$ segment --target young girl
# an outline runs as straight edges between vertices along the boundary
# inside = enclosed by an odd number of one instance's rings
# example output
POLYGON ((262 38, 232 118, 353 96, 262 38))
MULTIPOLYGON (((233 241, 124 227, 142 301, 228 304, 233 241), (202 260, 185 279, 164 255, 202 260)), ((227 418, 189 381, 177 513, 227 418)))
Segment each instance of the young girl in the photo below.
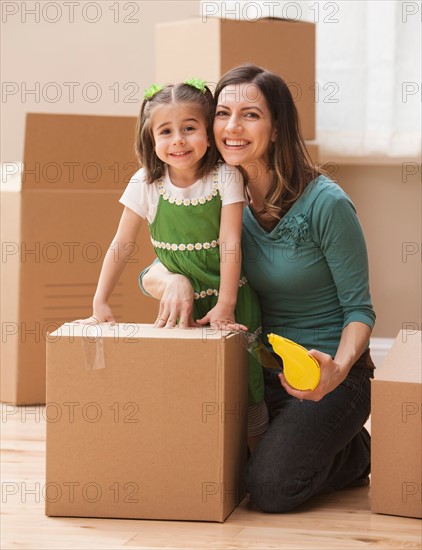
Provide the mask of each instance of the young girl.
MULTIPOLYGON (((148 221, 151 238, 157 256, 169 271, 188 276, 194 289, 194 317, 218 327, 240 321, 252 332, 260 329, 260 316, 257 298, 241 272, 241 251, 240 246, 244 197, 243 180, 238 170, 218 161, 218 153, 215 147, 213 134, 214 102, 212 94, 203 81, 191 80, 181 84, 165 86, 154 85, 146 91, 138 120, 136 149, 142 167, 131 179, 120 200, 125 207, 117 233, 105 258, 94 299, 92 319, 96 322, 115 321, 107 302, 124 268, 129 243, 136 241, 142 218, 148 221), (119 248, 119 263, 115 261, 115 248, 119 248)), ((249 446, 253 447, 259 435, 267 431, 268 415, 264 400, 262 369, 258 362, 250 356, 248 377, 249 391, 248 424, 249 446)))

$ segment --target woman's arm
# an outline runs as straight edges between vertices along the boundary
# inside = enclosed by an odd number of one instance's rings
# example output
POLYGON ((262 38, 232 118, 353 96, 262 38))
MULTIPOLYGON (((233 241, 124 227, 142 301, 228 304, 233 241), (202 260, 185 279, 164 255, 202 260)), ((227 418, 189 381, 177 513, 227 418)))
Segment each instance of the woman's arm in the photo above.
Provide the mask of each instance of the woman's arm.
POLYGON ((146 292, 153 297, 160 300, 159 312, 154 326, 161 328, 163 327, 170 328, 174 327, 179 318, 179 328, 185 328, 193 326, 197 326, 192 317, 193 301, 194 292, 191 284, 188 278, 183 275, 173 273, 167 270, 161 262, 155 262, 142 277, 142 284, 146 292))
POLYGON ((217 325, 222 328, 228 325, 232 326, 235 322, 235 308, 237 300, 241 267, 241 241, 243 202, 237 202, 222 207, 221 216, 219 240, 220 258, 220 284, 217 305, 209 311, 206 316, 196 322, 202 325, 208 324, 217 325))
POLYGON ((283 385, 290 394, 302 399, 309 399, 317 401, 336 388, 347 376, 352 366, 367 348, 375 319, 375 314, 372 307, 369 286, 368 260, 364 235, 353 204, 344 192, 339 187, 333 187, 329 193, 321 193, 314 205, 312 224, 312 232, 318 243, 329 268, 337 290, 338 299, 343 311, 343 326, 339 343, 334 359, 329 355, 313 349, 309 352, 321 365, 321 381, 315 390, 302 392, 295 390, 288 385, 281 374, 280 378, 283 385))
POLYGON ((108 305, 108 301, 126 266, 127 260, 130 255, 133 251, 132 245, 136 242, 143 219, 126 206, 121 217, 117 232, 111 244, 106 253, 100 274, 99 279, 93 301, 93 313, 91 317, 82 321, 88 323, 115 322, 110 306, 108 305))

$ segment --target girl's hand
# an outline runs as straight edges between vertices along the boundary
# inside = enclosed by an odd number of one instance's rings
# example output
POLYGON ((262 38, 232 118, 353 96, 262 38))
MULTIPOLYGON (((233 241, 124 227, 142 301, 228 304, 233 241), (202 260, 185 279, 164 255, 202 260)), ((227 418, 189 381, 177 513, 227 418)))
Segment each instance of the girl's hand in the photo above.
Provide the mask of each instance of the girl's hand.
POLYGON ((178 274, 169 273, 166 279, 165 288, 160 303, 158 316, 155 322, 154 326, 158 328, 174 328, 179 318, 178 328, 198 327, 194 321, 192 316, 194 293, 192 286, 188 278, 182 275, 178 274))
POLYGON ((93 314, 89 318, 76 320, 78 321, 74 321, 83 324, 96 324, 109 322, 114 323, 116 322, 111 310, 111 309, 107 303, 102 303, 104 304, 96 305, 94 308, 93 314))
POLYGON ((202 319, 197 320, 197 323, 202 326, 209 324, 213 328, 221 330, 240 330, 247 331, 248 329, 246 326, 236 323, 233 309, 222 305, 217 302, 216 306, 209 311, 202 319))
POLYGON ((313 390, 307 390, 303 391, 292 388, 287 382, 283 374, 279 374, 280 381, 287 393, 301 400, 309 400, 317 402, 321 400, 324 396, 332 391, 343 382, 347 375, 347 372, 341 369, 339 365, 333 360, 331 356, 313 349, 309 351, 309 355, 313 356, 318 362, 320 366, 320 381, 317 387, 313 390))

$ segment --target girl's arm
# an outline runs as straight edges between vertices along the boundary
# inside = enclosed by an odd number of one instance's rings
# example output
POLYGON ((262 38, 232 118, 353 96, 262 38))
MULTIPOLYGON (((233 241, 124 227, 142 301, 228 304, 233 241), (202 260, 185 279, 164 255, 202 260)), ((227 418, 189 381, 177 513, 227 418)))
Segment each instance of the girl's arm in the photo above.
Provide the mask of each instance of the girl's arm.
MULTIPOLYGON (((222 328, 228 326, 231 328, 235 322, 235 308, 237 300, 241 267, 241 234, 242 228, 243 202, 238 202, 223 206, 221 212, 220 233, 219 237, 220 257, 220 285, 217 303, 215 307, 210 310, 206 316, 196 322, 202 325, 210 323, 218 326, 222 328)), ((236 328, 242 328, 246 331, 246 327, 240 325, 236 328)))
POLYGON ((117 232, 105 256, 93 301, 93 315, 89 318, 82 321, 88 323, 115 322, 111 309, 107 303, 126 266, 127 260, 132 252, 131 244, 136 242, 142 221, 142 218, 126 206, 121 217, 117 232))

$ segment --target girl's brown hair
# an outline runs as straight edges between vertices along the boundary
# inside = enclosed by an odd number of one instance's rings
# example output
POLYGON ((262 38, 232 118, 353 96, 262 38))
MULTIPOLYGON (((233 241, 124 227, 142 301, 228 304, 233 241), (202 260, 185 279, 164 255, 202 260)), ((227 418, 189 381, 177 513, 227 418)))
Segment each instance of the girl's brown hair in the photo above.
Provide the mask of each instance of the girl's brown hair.
POLYGON ((264 96, 271 114, 273 124, 276 131, 275 143, 271 142, 268 152, 268 169, 272 183, 264 201, 263 212, 276 219, 280 219, 291 207, 303 192, 310 181, 322 173, 313 164, 305 146, 301 133, 298 113, 291 92, 282 78, 260 67, 250 64, 246 64, 235 68, 226 73, 220 80, 215 91, 215 98, 216 104, 221 91, 227 86, 248 83, 254 83, 264 96))
POLYGON ((143 101, 137 121, 135 150, 141 165, 146 170, 146 182, 152 183, 164 176, 164 164, 157 156, 155 152, 155 144, 151 124, 151 116, 155 108, 160 105, 167 105, 173 103, 192 103, 202 108, 206 123, 207 134, 210 146, 202 159, 197 174, 198 180, 208 174, 215 166, 219 158, 219 154, 216 148, 213 133, 214 103, 212 94, 208 87, 205 87, 205 93, 191 85, 181 83, 179 84, 166 86, 151 98, 143 101))

